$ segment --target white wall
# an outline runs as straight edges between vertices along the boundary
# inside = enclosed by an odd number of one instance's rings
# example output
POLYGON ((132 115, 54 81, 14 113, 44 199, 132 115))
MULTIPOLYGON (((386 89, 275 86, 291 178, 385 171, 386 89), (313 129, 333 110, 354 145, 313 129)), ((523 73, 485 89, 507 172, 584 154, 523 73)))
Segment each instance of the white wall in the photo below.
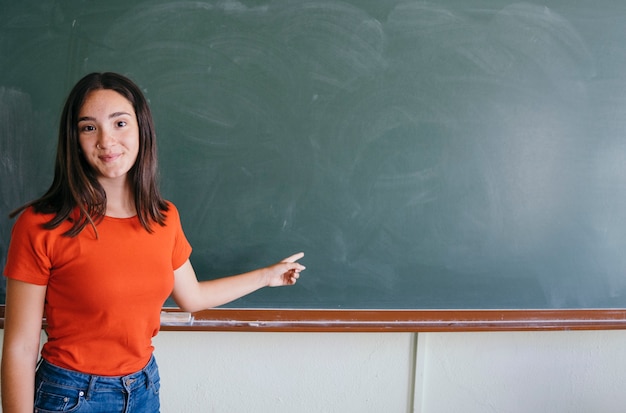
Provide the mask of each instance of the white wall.
POLYGON ((419 413, 518 413, 609 413, 626 411, 626 330, 612 331, 513 332, 475 333, 281 333, 161 332, 155 341, 162 379, 162 413, 216 412, 221 413, 262 412, 419 413))
POLYGON ((421 395, 415 411, 423 413, 447 413, 454 412, 475 413, 495 412, 502 413, 622 413, 626 411, 626 331, 616 331, 484 333, 462 333, 420 334, 418 362, 422 378, 415 387, 421 395))
POLYGON ((324 334, 302 333, 248 333, 162 332, 155 341, 162 380, 162 409, 163 413, 194 412, 222 412, 227 413, 250 412, 261 413, 348 412, 407 412, 411 403, 413 362, 412 361, 412 334, 362 334, 354 333, 324 334))

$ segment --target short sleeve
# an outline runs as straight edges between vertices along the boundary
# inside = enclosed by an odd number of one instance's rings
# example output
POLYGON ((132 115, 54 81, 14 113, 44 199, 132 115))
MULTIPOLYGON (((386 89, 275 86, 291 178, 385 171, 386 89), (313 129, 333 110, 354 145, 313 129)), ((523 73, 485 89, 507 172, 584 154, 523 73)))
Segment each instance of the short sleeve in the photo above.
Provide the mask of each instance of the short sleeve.
POLYGON ((42 228, 42 224, 46 221, 46 215, 37 214, 29 207, 19 216, 12 229, 6 264, 4 270, 4 275, 9 278, 34 284, 41 285, 46 285, 50 276, 51 266, 51 262, 48 252, 47 244, 50 240, 51 232, 42 228))
POLYGON ((189 258, 192 252, 192 248, 184 233, 177 208, 171 203, 169 203, 170 209, 168 212, 168 220, 167 225, 175 225, 175 234, 174 247, 172 253, 172 268, 175 270, 181 267, 189 258))

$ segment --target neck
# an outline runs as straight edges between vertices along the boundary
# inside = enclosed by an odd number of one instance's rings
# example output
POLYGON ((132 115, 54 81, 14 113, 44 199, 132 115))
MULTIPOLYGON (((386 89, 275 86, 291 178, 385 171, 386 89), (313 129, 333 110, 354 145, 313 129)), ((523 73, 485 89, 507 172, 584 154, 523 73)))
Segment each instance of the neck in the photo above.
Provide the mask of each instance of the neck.
POLYGON ((136 215, 136 210, 133 193, 127 180, 115 180, 101 179, 100 183, 103 187, 107 196, 107 200, 106 215, 111 217, 120 218, 128 218, 136 215))

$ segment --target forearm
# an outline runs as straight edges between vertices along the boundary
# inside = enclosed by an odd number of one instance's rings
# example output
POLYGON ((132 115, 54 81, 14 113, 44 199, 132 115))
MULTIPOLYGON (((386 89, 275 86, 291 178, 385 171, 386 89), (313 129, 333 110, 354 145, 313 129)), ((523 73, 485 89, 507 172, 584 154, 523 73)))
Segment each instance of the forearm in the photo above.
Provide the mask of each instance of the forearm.
POLYGON ((8 278, 7 286, 1 372, 2 404, 4 413, 10 413, 33 412, 35 380, 35 372, 39 351, 41 335, 42 317, 46 290, 45 286, 34 285, 8 278))
POLYGON ((221 278, 213 280, 199 282, 198 295, 195 308, 190 311, 196 311, 204 309, 216 307, 233 301, 260 289, 268 285, 264 272, 267 271, 263 268, 238 275, 221 278))
POLYGON ((18 351, 4 348, 3 352, 1 373, 2 397, 2 411, 5 413, 33 413, 35 372, 37 353, 37 349, 28 351, 18 351))

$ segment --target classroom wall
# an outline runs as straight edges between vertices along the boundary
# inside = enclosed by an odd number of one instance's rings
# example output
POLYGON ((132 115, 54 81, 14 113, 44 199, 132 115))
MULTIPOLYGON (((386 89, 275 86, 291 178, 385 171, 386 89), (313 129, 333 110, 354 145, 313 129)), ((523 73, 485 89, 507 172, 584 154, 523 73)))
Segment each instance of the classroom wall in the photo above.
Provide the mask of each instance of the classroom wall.
POLYGON ((497 332, 461 333, 308 333, 202 332, 162 332, 155 340, 162 378, 162 413, 237 413, 242 412, 295 413, 369 413, 448 413, 452 412, 477 413, 493 412, 504 413, 622 413, 626 404, 626 330, 610 331, 497 332))

